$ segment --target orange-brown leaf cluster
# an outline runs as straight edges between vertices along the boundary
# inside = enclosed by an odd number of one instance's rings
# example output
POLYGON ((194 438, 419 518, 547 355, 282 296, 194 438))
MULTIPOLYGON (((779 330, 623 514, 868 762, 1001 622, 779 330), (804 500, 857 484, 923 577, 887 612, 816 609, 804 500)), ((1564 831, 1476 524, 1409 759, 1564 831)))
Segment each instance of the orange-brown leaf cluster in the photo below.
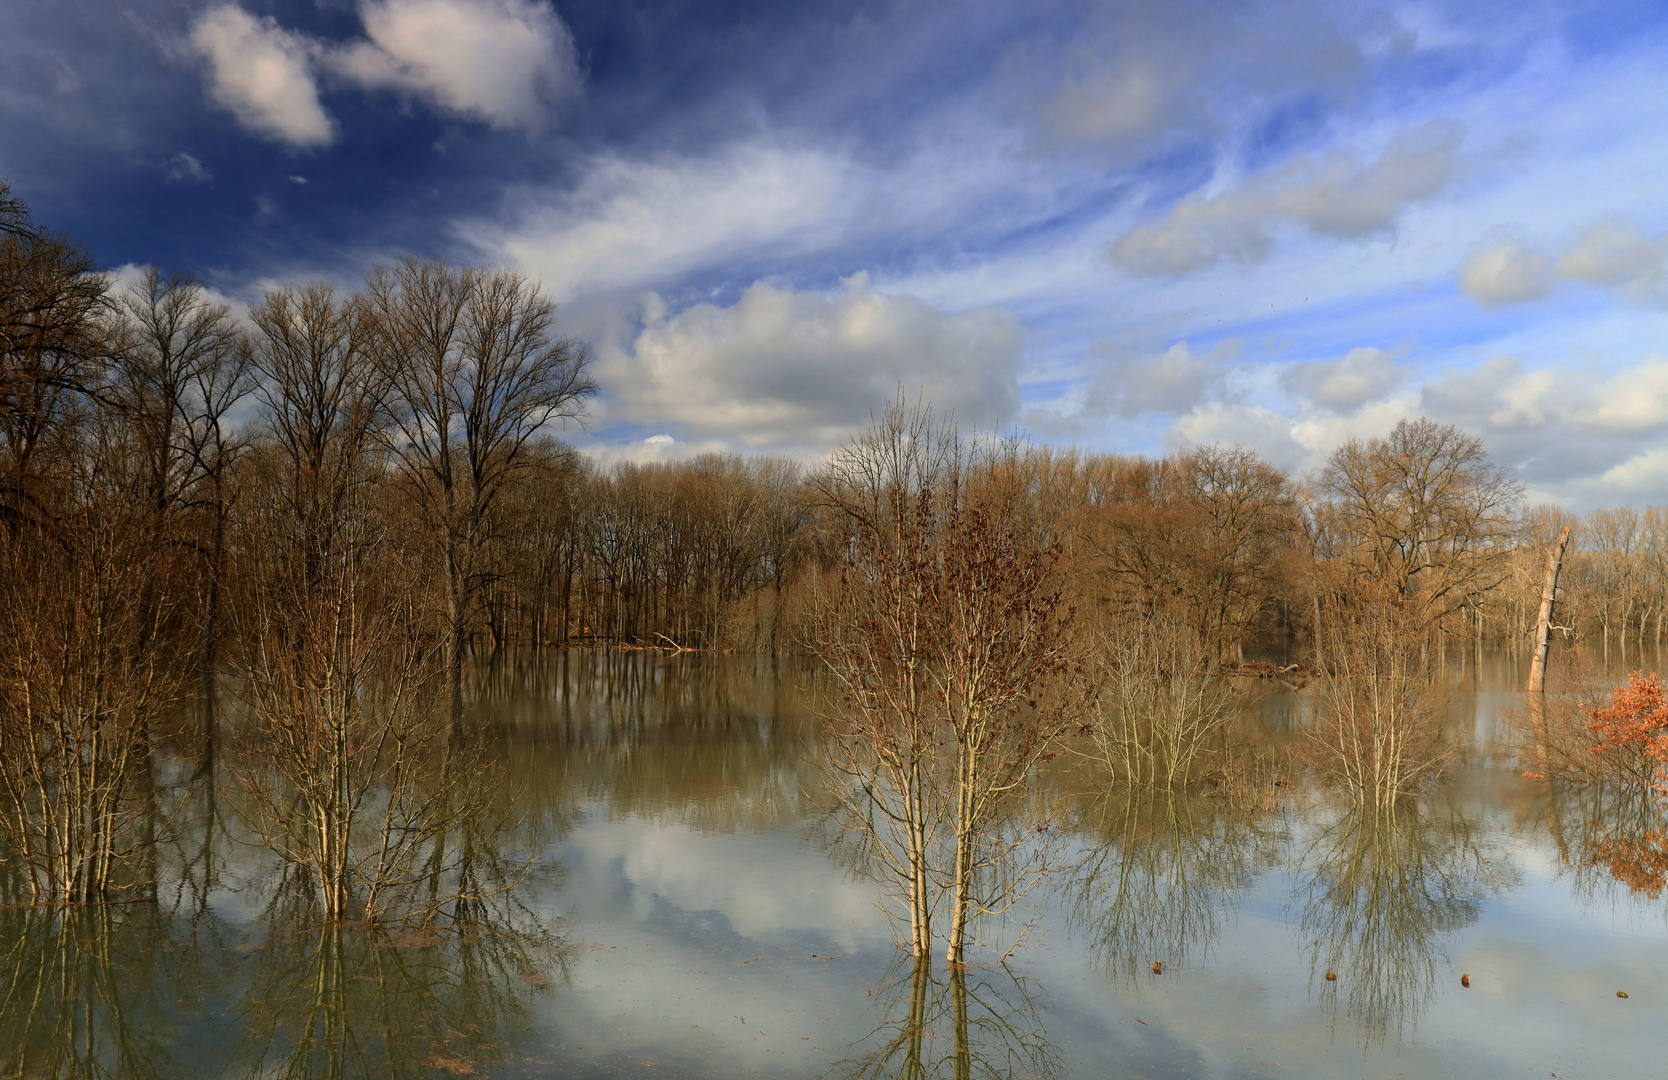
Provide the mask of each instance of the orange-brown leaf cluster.
POLYGON ((1658 762, 1656 788, 1661 793, 1668 794, 1668 782, 1664 782, 1664 769, 1668 767, 1668 695, 1660 675, 1635 671, 1630 675, 1628 685, 1614 690, 1609 705, 1591 710, 1588 728, 1598 740, 1591 748, 1593 753, 1601 754, 1614 750, 1642 752, 1658 762))

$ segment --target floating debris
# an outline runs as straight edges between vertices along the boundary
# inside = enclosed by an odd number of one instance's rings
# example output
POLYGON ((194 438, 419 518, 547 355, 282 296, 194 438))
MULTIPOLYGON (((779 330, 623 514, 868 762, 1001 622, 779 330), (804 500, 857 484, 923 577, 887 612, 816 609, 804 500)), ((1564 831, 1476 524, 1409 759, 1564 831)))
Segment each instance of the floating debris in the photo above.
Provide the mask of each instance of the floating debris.
POLYGON ((1152 973, 1156 975, 1162 974, 1163 971, 1162 962, 1158 961, 1154 961, 1151 966, 1152 973))
POLYGON ((1624 991, 1618 990, 1615 995, 1619 998, 1626 999, 1629 995, 1624 991))
POLYGON ((1330 982, 1338 980, 1335 972, 1331 971, 1327 971, 1325 974, 1325 979, 1330 982))
POLYGON ((1469 988, 1471 984, 1469 974, 1462 974, 1461 979, 1461 983, 1462 987, 1469 988))

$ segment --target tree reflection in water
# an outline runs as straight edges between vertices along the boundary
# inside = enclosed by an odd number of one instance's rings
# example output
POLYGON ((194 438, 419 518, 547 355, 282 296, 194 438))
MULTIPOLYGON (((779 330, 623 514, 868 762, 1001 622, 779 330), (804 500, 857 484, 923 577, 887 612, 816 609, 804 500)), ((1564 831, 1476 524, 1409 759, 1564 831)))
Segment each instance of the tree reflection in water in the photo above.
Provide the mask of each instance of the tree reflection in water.
POLYGON ((1114 978, 1131 979, 1157 961, 1180 967, 1197 966, 1221 932, 1237 900, 1278 852, 1282 842, 1271 810, 1241 801, 1201 797, 1178 790, 1123 787, 1114 790, 1076 816, 1076 830, 1094 845, 1065 880, 1072 924, 1086 936, 1096 957, 1114 978))
POLYGON ((480 1074, 506 1059, 513 1043, 528 1028, 530 999, 567 973, 561 940, 511 903, 419 926, 319 922, 300 890, 285 887, 271 904, 252 982, 237 1005, 245 1035, 233 1075, 309 1078, 464 1076, 480 1074))
POLYGON ((896 963, 878 988, 875 1010, 878 1022, 872 1033, 854 1047, 853 1055, 835 1063, 825 1075, 850 1080, 923 1080, 930 1077, 1012 1079, 1056 1077, 1062 1072, 1059 1051, 1045 1038, 1037 985, 1004 967, 986 968, 953 965, 942 979, 934 974, 931 956, 913 957, 900 951, 896 963))
POLYGON ((175 1054, 179 1034, 191 1020, 204 983, 217 967, 211 954, 189 948, 170 936, 167 919, 150 904, 23 908, 3 913, 0 925, 0 1075, 23 1078, 172 1078, 195 1074, 175 1054))
POLYGON ((1366 1046, 1384 1043, 1392 1027, 1417 1021, 1433 997, 1443 938, 1473 923, 1481 914, 1484 900, 1509 885, 1510 869, 1489 859, 1479 844, 1472 824, 1451 808, 1423 813, 1412 805, 1393 805, 1377 810, 1356 810, 1320 830, 1298 860, 1299 883, 1296 893, 1303 934, 1310 940, 1312 979, 1335 1022, 1341 997, 1345 1015, 1356 1022, 1366 1046), (1321 979, 1327 971, 1338 972, 1337 982, 1321 979))
POLYGON ((1668 894, 1668 819, 1662 798, 1644 785, 1597 783, 1582 784, 1553 782, 1547 806, 1548 827, 1562 862, 1574 875, 1576 892, 1589 902, 1623 890, 1631 900, 1654 904, 1668 894))
MULTIPOLYGON (((0 1077, 171 1080, 178 1077, 420 1077, 480 1074, 508 1058, 517 1035, 528 1026, 530 1000, 568 972, 565 940, 518 902, 513 887, 526 870, 525 858, 502 849, 503 832, 463 820, 449 838, 441 902, 411 905, 426 918, 378 924, 326 920, 294 866, 287 871, 257 862, 231 872, 248 889, 270 890, 271 902, 256 925, 233 926, 215 913, 234 893, 224 881, 229 851, 252 849, 229 840, 218 769, 172 785, 150 807, 157 858, 164 870, 155 899, 130 904, 0 908, 0 1077)), ((16 893, 16 868, 0 862, 0 897, 16 893)))
POLYGON ((803 696, 795 688, 804 672, 801 663, 777 658, 738 658, 713 654, 571 649, 555 654, 507 655, 476 670, 481 713, 490 713, 505 768, 521 784, 532 843, 558 836, 570 825, 580 803, 602 803, 608 816, 686 825, 704 831, 774 828, 798 824, 819 781, 805 752, 804 735, 811 721, 803 696))

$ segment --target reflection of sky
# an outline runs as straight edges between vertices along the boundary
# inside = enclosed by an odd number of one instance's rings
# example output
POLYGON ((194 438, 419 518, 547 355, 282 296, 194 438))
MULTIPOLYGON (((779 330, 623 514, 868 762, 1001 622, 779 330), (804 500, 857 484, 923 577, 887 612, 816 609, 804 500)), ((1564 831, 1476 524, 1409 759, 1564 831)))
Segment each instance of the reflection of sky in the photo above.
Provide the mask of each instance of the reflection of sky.
MULTIPOLYGON (((1044 1024, 1070 1075, 1287 1076, 1650 1075, 1661 1058, 1660 1008, 1668 993, 1668 940, 1663 911, 1577 899, 1546 838, 1513 833, 1509 815, 1499 812, 1502 779, 1493 772, 1456 777, 1455 788, 1471 819, 1486 822, 1477 840, 1507 886, 1472 925, 1437 939, 1436 983, 1427 1008, 1369 1050, 1357 1023, 1325 1007, 1320 972, 1311 971, 1309 943, 1297 928, 1288 871, 1270 871, 1253 884, 1198 971, 1167 967, 1165 975, 1113 983, 1056 911, 1044 916, 1049 935, 1017 956, 1013 966, 1039 981, 1047 1003, 1044 1024), (1471 990, 1458 985, 1461 971, 1472 975, 1471 990)), ((571 913, 577 952, 572 988, 551 999, 532 1056, 594 1065, 600 1075, 817 1075, 872 1029, 872 992, 892 959, 886 931, 869 891, 793 829, 706 834, 681 826, 590 814, 559 849, 567 871, 561 891, 540 902, 571 913)), ((1533 798, 1537 789, 1525 784, 1514 796, 1533 798)))

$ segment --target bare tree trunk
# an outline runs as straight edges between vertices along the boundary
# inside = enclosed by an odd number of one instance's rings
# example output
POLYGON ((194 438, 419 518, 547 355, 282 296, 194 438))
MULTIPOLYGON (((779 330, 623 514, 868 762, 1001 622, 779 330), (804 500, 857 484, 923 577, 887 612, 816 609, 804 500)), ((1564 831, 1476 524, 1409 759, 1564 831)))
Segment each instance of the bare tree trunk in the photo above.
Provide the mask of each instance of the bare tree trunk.
POLYGON ((1530 692, 1539 695, 1544 694, 1545 672, 1552 616, 1562 561, 1567 545, 1571 527, 1567 524, 1563 529, 1557 544, 1548 556, 1546 575, 1537 623, 1536 639, 1528 687, 1530 692))
POLYGON ((1321 603, 1318 591, 1313 599, 1314 639, 1314 657, 1315 669, 1317 673, 1324 670, 1322 642, 1321 603))

